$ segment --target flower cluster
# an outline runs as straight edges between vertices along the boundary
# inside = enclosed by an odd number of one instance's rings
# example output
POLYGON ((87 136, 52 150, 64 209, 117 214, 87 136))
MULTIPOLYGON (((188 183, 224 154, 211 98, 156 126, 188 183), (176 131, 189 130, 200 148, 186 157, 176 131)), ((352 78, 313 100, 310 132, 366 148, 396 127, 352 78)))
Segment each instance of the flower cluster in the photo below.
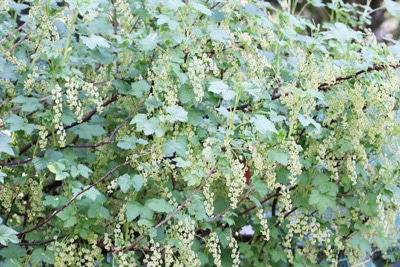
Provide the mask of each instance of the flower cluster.
MULTIPOLYGON (((238 244, 236 239, 232 236, 227 236, 226 238, 229 243, 228 242, 228 247, 232 250, 231 253, 231 257, 233 260, 232 266, 239 267, 240 263, 240 257, 238 244)), ((238 234, 237 231, 236 234, 238 234)))
POLYGON ((264 210, 261 208, 259 209, 258 210, 256 215, 260 220, 260 224, 262 228, 261 227, 261 232, 263 236, 265 241, 268 241, 270 238, 270 228, 269 230, 267 219, 266 219, 264 210))
POLYGON ((96 110, 100 115, 103 110, 103 100, 98 91, 98 88, 92 83, 84 82, 82 88, 82 89, 86 91, 86 95, 88 96, 90 101, 94 102, 95 106, 96 104, 96 110))
POLYGON ((205 184, 202 191, 204 196, 204 204, 207 216, 212 217, 214 213, 214 192, 211 191, 210 188, 212 181, 210 178, 205 184))
POLYGON ((286 146, 289 150, 290 158, 288 161, 288 168, 290 172, 289 180, 290 186, 294 186, 296 183, 296 179, 302 172, 302 165, 299 159, 299 152, 302 150, 300 146, 296 144, 294 138, 291 138, 291 140, 287 142, 286 146))
POLYGON ((69 107, 74 113, 77 117, 77 121, 79 124, 82 120, 84 113, 84 111, 82 107, 82 104, 79 98, 79 93, 81 89, 82 84, 80 80, 75 77, 71 78, 70 77, 66 77, 66 81, 65 85, 66 91, 66 102, 68 103, 69 107))
POLYGON ((207 240, 207 245, 208 251, 212 254, 214 266, 220 267, 222 266, 221 259, 221 251, 220 242, 218 236, 215 232, 211 232, 207 240))
POLYGON ((226 186, 228 189, 228 195, 230 202, 231 209, 232 208, 236 208, 237 203, 239 198, 243 193, 246 185, 246 176, 245 178, 246 166, 242 163, 241 163, 239 159, 232 158, 232 153, 229 149, 226 153, 227 158, 230 158, 231 162, 231 172, 233 173, 227 173, 224 175, 226 180, 226 186))
POLYGON ((175 238, 180 241, 178 246, 179 252, 179 257, 175 258, 175 264, 185 266, 200 266, 201 264, 196 254, 192 249, 193 244, 195 236, 194 229, 195 231, 195 221, 190 219, 188 216, 181 216, 181 218, 177 220, 173 226, 169 221, 169 227, 166 231, 166 235, 167 233, 171 238, 175 238))
MULTIPOLYGON (((133 19, 134 19, 132 14, 131 9, 129 2, 121 0, 117 0, 114 4, 116 9, 116 13, 118 14, 118 24, 121 25, 121 32, 124 33, 129 33, 133 24, 133 19)), ((140 8, 139 6, 135 8, 140 8)))
POLYGON ((63 108, 62 99, 62 89, 57 83, 52 91, 52 99, 54 103, 53 106, 54 113, 53 122, 56 133, 59 137, 58 141, 60 146, 63 147, 65 146, 66 139, 65 141, 66 134, 63 123, 60 119, 62 115, 63 108))

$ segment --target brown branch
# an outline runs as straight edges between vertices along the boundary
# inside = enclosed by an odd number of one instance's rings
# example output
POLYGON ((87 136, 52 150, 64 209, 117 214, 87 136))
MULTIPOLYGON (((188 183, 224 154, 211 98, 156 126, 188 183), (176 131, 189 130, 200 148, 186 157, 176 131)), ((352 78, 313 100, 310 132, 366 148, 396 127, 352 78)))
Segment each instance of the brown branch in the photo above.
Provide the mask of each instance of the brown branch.
MULTIPOLYGON (((84 117, 80 123, 76 122, 75 122, 68 126, 64 127, 65 130, 69 129, 82 123, 90 120, 92 116, 96 114, 97 112, 97 108, 94 108, 84 117)), ((35 158, 28 158, 26 159, 21 161, 7 162, 0 162, 0 166, 14 166, 24 164, 33 160, 35 158)), ((34 144, 35 146, 38 141, 38 139, 37 138, 32 141, 20 149, 19 155, 21 155, 31 148, 34 144)), ((102 107, 105 107, 119 99, 118 98, 118 95, 112 95, 111 97, 104 102, 103 101, 102 107)), ((46 138, 50 137, 53 133, 49 132, 46 136, 46 138)), ((43 101, 45 100, 43 97, 43 101)))
POLYGON ((144 103, 146 99, 142 99, 136 106, 128 115, 123 121, 111 134, 109 138, 98 143, 94 144, 89 144, 73 145, 67 147, 79 148, 83 148, 98 147, 106 144, 110 144, 115 136, 119 129, 121 129, 132 116, 144 103))
MULTIPOLYGON (((39 242, 25 242, 17 243, 17 245, 22 246, 26 246, 24 247, 31 246, 41 246, 55 241, 66 237, 67 235, 62 235, 56 238, 53 238, 49 239, 39 242)), ((0 249, 3 248, 7 247, 9 246, 1 245, 0 243, 0 249)))
POLYGON ((30 34, 31 33, 27 33, 24 37, 20 38, 12 47, 8 49, 8 52, 11 52, 13 50, 27 38, 30 34))
MULTIPOLYGON (((160 227, 170 220, 180 211, 187 206, 196 193, 203 187, 208 180, 214 173, 218 163, 218 161, 216 161, 212 167, 208 174, 203 180, 201 184, 193 190, 191 194, 187 197, 181 205, 180 205, 171 213, 154 227, 156 229, 160 227)), ((121 250, 117 250, 113 252, 128 251, 134 249, 136 245, 140 243, 140 242, 148 235, 144 234, 133 242, 131 245, 123 247, 121 250)))
MULTIPOLYGON (((260 202, 262 204, 266 202, 275 197, 279 196, 281 194, 278 192, 274 192, 276 193, 271 194, 264 199, 260 202)), ((241 216, 247 213, 256 208, 256 206, 252 206, 254 207, 251 207, 247 209, 246 210, 239 213, 238 216, 241 216)), ((289 187, 289 191, 295 190, 294 189, 298 186, 294 186, 290 188, 289 187)))
MULTIPOLYGON (((386 69, 389 67, 393 69, 397 69, 400 68, 400 63, 396 63, 398 64, 383 65, 385 64, 377 65, 379 64, 374 64, 373 67, 369 67, 368 69, 358 71, 353 74, 346 76, 337 77, 334 81, 334 82, 329 84, 327 83, 323 83, 319 84, 318 89, 320 91, 326 92, 330 90, 334 86, 341 83, 341 82, 349 80, 358 76, 364 73, 369 73, 375 71, 381 71, 386 69)), ((279 99, 282 95, 278 93, 276 89, 275 88, 271 96, 272 101, 273 100, 279 99)))
POLYGON ((6 34, 6 35, 1 41, 0 39, 0 44, 4 43, 10 36, 15 35, 16 32, 21 31, 23 27, 27 25, 28 22, 25 22, 11 33, 6 34))
POLYGON ((129 32, 130 33, 134 32, 133 31, 136 27, 140 19, 140 15, 136 20, 134 24, 132 26, 129 32))
MULTIPOLYGON (((78 123, 79 122, 75 122, 68 126, 64 127, 65 130, 69 129, 82 123, 83 122, 89 121, 93 115, 95 115, 97 112, 97 108, 93 108, 82 120, 82 122, 78 123)), ((20 151, 20 155, 24 153, 30 148, 38 142, 38 140, 37 138, 31 142, 23 147, 20 151)), ((102 107, 105 107, 114 102, 118 99, 118 95, 114 95, 109 98, 109 99, 104 102, 103 101, 102 107)), ((47 138, 53 135, 52 134, 50 131, 46 136, 46 138, 47 138)))
POLYGON ((349 80, 358 76, 364 73, 367 73, 375 71, 381 71, 386 69, 389 67, 395 69, 399 68, 400 67, 400 63, 394 65, 393 64, 387 65, 382 64, 380 65, 374 64, 373 67, 370 67, 366 70, 361 70, 356 72, 356 73, 346 76, 336 78, 334 82, 332 84, 324 83, 323 83, 318 86, 318 90, 320 91, 324 91, 325 92, 330 90, 332 86, 334 86, 344 81, 349 80))
MULTIPOLYGON (((208 222, 212 222, 225 215, 228 211, 232 209, 233 208, 229 207, 228 208, 216 215, 209 219, 208 222)), ((249 188, 244 195, 240 198, 236 204, 237 205, 241 204, 244 200, 246 200, 251 192, 255 189, 254 186, 250 188, 249 188)))
MULTIPOLYGON (((108 172, 98 180, 79 192, 75 195, 61 207, 53 212, 49 217, 44 220, 33 227, 27 230, 19 232, 16 236, 21 236, 31 232, 39 228, 52 220, 56 215, 62 211, 78 198, 80 196, 106 179, 117 170, 122 167, 128 165, 136 160, 136 158, 127 161, 119 165, 118 165, 108 172)), ((149 153, 143 153, 139 156, 147 155, 149 153)))
MULTIPOLYGON (((295 208, 294 208, 285 214, 283 218, 285 219, 291 214, 298 209, 297 208, 296 206, 295 208)), ((278 225, 282 222, 278 220, 274 225, 274 227, 280 226, 278 225)))
POLYGON ((29 162, 33 160, 35 158, 27 158, 27 159, 19 161, 9 162, 0 162, 0 166, 12 166, 21 165, 29 162))

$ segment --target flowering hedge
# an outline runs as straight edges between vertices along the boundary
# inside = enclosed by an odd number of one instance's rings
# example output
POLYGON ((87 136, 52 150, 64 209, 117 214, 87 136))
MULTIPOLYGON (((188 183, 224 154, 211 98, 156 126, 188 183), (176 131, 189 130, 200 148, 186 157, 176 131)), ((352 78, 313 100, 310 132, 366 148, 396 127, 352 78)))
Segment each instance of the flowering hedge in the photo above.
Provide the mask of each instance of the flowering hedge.
MULTIPOLYGON (((11 1, 1 1, 0 32, 0 262, 3 266, 143 266, 267 266, 336 264, 344 254, 353 263, 359 262, 375 246, 384 251, 397 242, 398 234, 394 221, 400 201, 399 174, 399 148, 400 50, 397 41, 387 40, 391 45, 376 42, 374 35, 366 29, 372 11, 368 7, 335 1, 326 6, 320 1, 309 1, 305 4, 330 11, 330 20, 319 26, 296 12, 295 1, 283 1, 278 9, 266 2, 227 1, 123 0, 67 0, 63 3, 47 0, 31 0, 28 5, 11 1)), ((400 5, 388 0, 384 2, 393 16, 400 16, 400 5)))

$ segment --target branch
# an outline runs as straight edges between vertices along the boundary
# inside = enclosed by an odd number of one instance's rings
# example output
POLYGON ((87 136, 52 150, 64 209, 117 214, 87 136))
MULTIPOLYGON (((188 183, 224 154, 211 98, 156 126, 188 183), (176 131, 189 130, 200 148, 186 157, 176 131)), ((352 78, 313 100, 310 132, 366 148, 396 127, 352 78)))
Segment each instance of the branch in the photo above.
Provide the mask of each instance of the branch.
MULTIPOLYGON (((232 209, 233 208, 229 207, 228 208, 216 215, 208 220, 209 223, 214 221, 219 218, 225 215, 228 211, 232 209)), ((254 186, 247 190, 247 191, 238 201, 236 204, 237 206, 241 203, 248 198, 249 194, 255 189, 254 186)))
MULTIPOLYGON (((136 161, 136 158, 127 161, 119 165, 118 165, 111 170, 109 171, 102 177, 98 180, 79 192, 75 195, 67 202, 61 207, 53 212, 48 218, 39 223, 33 227, 29 229, 18 233, 17 236, 21 236, 25 234, 29 233, 39 228, 52 220, 56 215, 62 211, 67 207, 81 195, 97 185, 102 182, 117 170, 122 167, 128 165, 133 162, 136 161)), ((143 156, 148 154, 150 153, 143 153, 139 156, 143 156)))
MULTIPOLYGON (((353 74, 346 76, 337 77, 334 82, 330 84, 326 83, 323 83, 319 84, 318 89, 320 91, 326 92, 330 90, 334 86, 341 83, 341 82, 349 80, 358 76, 364 73, 367 73, 375 71, 380 71, 384 70, 388 68, 396 69, 400 68, 400 63, 396 63, 398 64, 394 64, 386 65, 382 64, 380 65, 374 64, 373 67, 370 67, 366 70, 362 70, 358 71, 353 74)), ((282 95, 277 93, 278 92, 275 88, 271 96, 272 101, 273 100, 279 99, 282 95)))
POLYGON ((25 22, 11 33, 6 34, 6 35, 1 41, 0 39, 0 44, 4 43, 9 37, 13 35, 17 32, 21 30, 22 30, 23 27, 27 25, 28 22, 25 22))
MULTIPOLYGON (((83 122, 89 121, 93 115, 97 114, 97 108, 94 108, 84 117, 80 123, 76 122, 75 122, 68 126, 64 127, 65 131, 66 130, 73 127, 78 125, 83 122)), ((32 158, 28 158, 24 160, 20 161, 8 162, 0 162, 0 166, 12 166, 24 164, 33 160, 34 158, 33 156, 32 158)), ((20 149, 19 155, 21 155, 31 148, 34 144, 35 146, 38 141, 38 139, 37 138, 32 141, 20 149)), ((112 95, 109 99, 104 102, 103 101, 102 107, 105 107, 119 99, 118 98, 118 95, 112 95)), ((53 135, 50 131, 46 136, 46 138, 47 138, 53 135)), ((44 102, 49 96, 45 96, 47 97, 41 98, 44 102)), ((97 84, 101 84, 103 83, 99 83, 97 84)), ((140 104, 142 104, 141 101, 140 104)), ((119 130, 119 128, 116 129, 119 130)))
MULTIPOLYGON (((160 227, 170 220, 180 211, 188 205, 191 200, 198 191, 204 186, 207 181, 214 173, 218 163, 218 161, 216 161, 209 172, 200 185, 193 190, 191 194, 187 197, 183 203, 164 219, 160 222, 154 227, 156 229, 160 227)), ((147 235, 143 235, 137 239, 131 245, 124 247, 120 250, 113 251, 115 252, 119 252, 124 251, 122 252, 128 251, 134 249, 136 245, 142 241, 147 235)))
MULTIPOLYGON (((65 238, 65 237, 69 235, 62 235, 55 238, 48 239, 40 242, 25 242, 17 243, 17 245, 22 246, 41 246, 52 242, 57 240, 65 238)), ((8 247, 8 246, 0 244, 0 249, 3 248, 8 247)))
POLYGON ((136 106, 128 115, 118 127, 113 131, 108 139, 95 144, 89 144, 73 145, 67 147, 80 148, 85 148, 96 147, 111 143, 115 135, 119 129, 121 129, 132 116, 144 103, 146 99, 142 99, 136 106))
MULTIPOLYGON (((279 196, 281 194, 278 192, 274 192, 276 193, 271 194, 264 199, 260 202, 262 204, 266 202, 275 197, 279 196)), ((247 213, 256 208, 256 206, 252 206, 254 207, 251 207, 247 209, 246 210, 239 213, 238 216, 241 216, 247 213)), ((295 190, 294 189, 298 186, 294 186, 290 188, 289 187, 289 191, 295 190)))
MULTIPOLYGON (((30 148, 38 142, 38 139, 35 139, 30 143, 21 148, 19 155, 20 153, 20 155, 24 153, 30 148)), ((91 117, 97 113, 97 108, 94 108, 83 118, 81 123, 88 121, 92 118, 91 117)), ((103 101, 102 107, 105 107, 114 102, 118 99, 118 95, 114 95, 109 98, 109 99, 104 102, 103 101)), ((66 130, 75 126, 79 125, 80 123, 76 122, 75 122, 70 125, 63 128, 66 130)), ((49 132, 46 137, 47 138, 51 136, 53 134, 49 132)))
POLYGON ((27 33, 24 37, 20 38, 12 47, 8 49, 8 52, 11 52, 13 50, 27 38, 30 34, 31 33, 27 33))
POLYGON ((399 68, 400 67, 400 63, 394 65, 393 64, 387 65, 380 64, 382 65, 380 65, 374 64, 373 67, 370 67, 366 70, 361 70, 356 72, 356 73, 346 76, 336 78, 334 82, 332 84, 324 83, 323 83, 318 86, 318 90, 320 91, 324 91, 325 92, 331 89, 331 87, 336 85, 344 81, 349 80, 358 76, 364 73, 367 73, 375 71, 381 71, 386 69, 389 67, 395 69, 399 68))
MULTIPOLYGON (((288 212, 284 215, 284 219, 285 219, 291 214, 298 209, 297 208, 296 206, 295 208, 294 208, 288 212)), ((278 220, 274 225, 274 227, 276 227, 280 225, 278 224, 282 223, 278 220)))
POLYGON ((140 16, 138 16, 138 17, 132 26, 129 32, 130 33, 134 32, 133 31, 136 27, 140 19, 140 16))

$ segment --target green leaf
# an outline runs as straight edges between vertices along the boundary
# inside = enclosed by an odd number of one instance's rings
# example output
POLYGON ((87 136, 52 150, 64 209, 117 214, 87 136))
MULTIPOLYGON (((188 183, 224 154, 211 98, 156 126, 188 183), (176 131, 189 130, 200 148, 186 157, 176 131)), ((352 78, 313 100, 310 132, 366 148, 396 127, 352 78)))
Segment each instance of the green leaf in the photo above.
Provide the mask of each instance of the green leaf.
POLYGON ((290 156, 289 154, 285 152, 280 149, 278 150, 270 150, 268 153, 268 159, 273 162, 277 162, 285 166, 288 164, 288 160, 289 160, 290 156))
POLYGON ((142 98, 144 93, 149 91, 151 87, 149 83, 148 82, 144 80, 142 80, 135 82, 131 83, 131 89, 129 92, 129 94, 138 98, 142 98))
POLYGON ((140 132, 138 131, 143 131, 145 135, 151 135, 155 133, 158 137, 160 137, 164 134, 164 130, 163 129, 159 127, 160 120, 158 118, 154 117, 150 118, 148 121, 147 116, 148 115, 142 114, 138 114, 131 120, 130 124, 136 124, 136 128, 135 131, 140 132))
POLYGON ((318 173, 313 179, 312 181, 312 185, 316 186, 321 193, 331 195, 329 196, 335 197, 338 192, 338 188, 336 184, 333 182, 329 181, 329 177, 325 174, 323 173, 318 173))
POLYGON ((196 10, 200 12, 205 15, 209 16, 213 15, 212 14, 211 10, 202 4, 193 2, 191 2, 190 7, 191 7, 196 10))
POLYGON ((93 50, 96 46, 110 48, 110 46, 107 40, 101 36, 100 36, 92 34, 88 37, 84 36, 80 36, 80 38, 79 38, 88 48, 93 50))
POLYGON ((363 255, 369 254, 371 251, 371 245, 367 239, 366 239, 361 235, 354 235, 351 239, 350 243, 352 247, 358 247, 361 251, 363 255))
POLYGON ((252 117, 250 120, 253 124, 257 131, 261 133, 262 134, 266 134, 267 132, 278 133, 273 122, 272 122, 264 116, 262 115, 257 114, 253 116, 252 117))
POLYGON ((183 84, 178 90, 178 97, 180 101, 184 104, 188 103, 194 99, 195 99, 195 93, 194 93, 192 88, 186 84, 183 84))
POLYGON ((310 196, 309 200, 309 204, 312 205, 316 206, 320 213, 324 213, 325 212, 327 208, 334 208, 336 205, 336 196, 333 196, 329 194, 323 194, 318 190, 313 190, 310 196))
POLYGON ((400 4, 397 2, 390 0, 384 0, 384 3, 385 1, 387 11, 393 16, 399 18, 400 18, 400 4))
POLYGON ((64 221, 64 227, 71 227, 75 225, 76 225, 77 221, 77 216, 76 218, 77 210, 72 206, 67 206, 67 207, 56 215, 58 217, 63 221, 64 221))
POLYGON ((155 17, 159 20, 157 20, 157 25, 169 24, 168 25, 168 26, 171 31, 177 30, 176 29, 179 25, 179 24, 176 20, 169 16, 161 14, 155 17))
POLYGON ((142 176, 138 175, 134 175, 132 178, 132 184, 136 191, 139 192, 143 185, 143 180, 142 176))
MULTIPOLYGON (((19 241, 17 236, 18 232, 11 228, 4 225, 0 225, 0 244, 7 246, 10 242, 13 243, 18 243, 19 241)), ((0 252, 0 256, 1 254, 1 253, 2 249, 0 252)))
POLYGON ((91 139, 94 137, 104 135, 106 132, 102 126, 97 124, 90 124, 86 122, 83 123, 78 125, 72 128, 71 130, 81 138, 84 139, 91 139))
POLYGON ((159 41, 159 40, 158 36, 156 32, 151 32, 147 37, 142 39, 138 41, 139 45, 138 48, 142 51, 146 52, 147 51, 151 51, 155 49, 156 48, 159 41))
POLYGON ((23 118, 19 116, 15 115, 12 115, 8 117, 3 121, 9 126, 9 130, 12 132, 20 131, 24 131, 28 135, 32 133, 35 128, 36 128, 34 124, 31 124, 25 123, 23 118))
POLYGON ((24 112, 32 112, 38 110, 43 109, 43 105, 39 102, 37 98, 31 97, 27 97, 20 95, 11 100, 12 103, 18 103, 22 105, 20 109, 24 112))
POLYGON ((339 41, 341 43, 346 43, 354 39, 359 42, 362 40, 362 33, 357 31, 355 31, 345 24, 340 22, 336 22, 333 26, 329 28, 329 31, 324 32, 324 39, 330 40, 331 39, 335 39, 339 41))
POLYGON ((302 114, 298 113, 298 118, 301 124, 305 127, 309 125, 310 124, 314 125, 315 128, 319 131, 321 129, 321 125, 318 123, 312 118, 311 117, 305 118, 302 114))
MULTIPOLYGON (((89 199, 97 202, 103 204, 107 201, 107 199, 104 194, 99 191, 99 190, 94 187, 91 187, 90 189, 83 193, 83 196, 87 197, 89 199)), ((79 188, 79 189, 75 194, 80 192, 81 190, 81 188, 79 188)), ((86 189, 88 186, 83 187, 86 189)))
POLYGON ((163 149, 165 154, 168 155, 172 154, 175 152, 177 152, 181 157, 185 158, 187 157, 186 152, 187 148, 186 150, 187 143, 182 142, 184 141, 177 140, 179 141, 171 140, 167 140, 163 145, 163 149))
POLYGON ((54 208, 58 208, 62 206, 62 204, 63 204, 69 200, 64 196, 53 196, 47 195, 46 197, 45 195, 45 200, 42 202, 44 206, 50 206, 54 208))
POLYGON ((11 64, 2 57, 0 55, 0 78, 3 79, 9 79, 10 81, 14 81, 16 80, 16 76, 14 70, 15 70, 15 66, 11 64))
POLYGON ((26 249, 20 246, 13 244, 9 244, 7 248, 2 248, 0 251, 0 256, 4 257, 5 258, 19 258, 25 256, 27 252, 26 249))
POLYGON ((172 11, 176 11, 181 7, 185 5, 182 1, 183 0, 162 0, 164 1, 160 1, 166 8, 172 10, 172 11))
POLYGON ((78 167, 77 165, 79 173, 85 178, 89 178, 89 174, 93 172, 91 169, 86 166, 82 164, 78 164, 78 167))
POLYGON ((89 178, 89 174, 93 172, 91 169, 82 164, 78 164, 77 166, 72 166, 71 169, 71 176, 74 178, 78 176, 79 174, 83 176, 85 178, 89 178))
POLYGON ((223 97, 224 100, 231 100, 237 96, 237 94, 236 92, 229 89, 229 86, 222 81, 214 81, 210 82, 210 85, 208 89, 209 91, 214 93, 219 94, 223 97))
POLYGON ((47 166, 50 171, 51 172, 56 175, 56 180, 63 180, 70 176, 69 175, 66 171, 65 173, 64 171, 66 168, 66 167, 63 163, 59 162, 52 162, 47 165, 47 166))
POLYGON ((110 218, 110 213, 108 209, 104 207, 101 203, 97 202, 94 201, 88 210, 88 216, 89 218, 108 219, 110 218))
POLYGON ((176 166, 182 168, 189 167, 193 164, 189 161, 186 161, 181 158, 182 157, 179 157, 175 158, 172 160, 176 162, 176 166))
POLYGON ((50 264, 54 264, 55 261, 54 252, 47 250, 45 252, 45 250, 41 248, 38 248, 34 250, 31 255, 32 263, 36 265, 42 262, 50 264))
POLYGON ((162 136, 163 131, 159 127, 160 121, 158 118, 154 117, 151 118, 143 124, 143 131, 145 135, 151 135, 155 133, 158 135, 156 136, 162 136))
POLYGON ((208 28, 210 31, 210 36, 212 40, 215 40, 221 42, 225 44, 227 44, 227 43, 230 38, 229 34, 223 29, 222 28, 218 28, 211 24, 211 25, 208 26, 208 28))
POLYGON ((138 226, 147 226, 145 227, 150 228, 154 226, 154 222, 152 220, 144 219, 146 218, 142 218, 138 220, 138 226))
POLYGON ((169 115, 166 116, 166 118, 169 122, 174 123, 178 121, 183 122, 187 122, 188 120, 188 112, 186 111, 180 106, 174 105, 176 106, 170 106, 166 108, 166 110, 169 115))
POLYGON ((393 244, 393 238, 389 236, 389 237, 382 235, 377 235, 379 236, 375 236, 375 241, 379 248, 380 249, 383 251, 387 251, 389 247, 393 244))
POLYGON ((169 213, 175 210, 175 207, 167 202, 165 199, 150 199, 146 201, 146 206, 147 206, 152 210, 156 212, 165 213, 169 213))
POLYGON ((273 262, 277 262, 281 261, 286 262, 287 260, 287 255, 284 251, 280 250, 273 250, 275 251, 271 252, 271 257, 273 262))
POLYGON ((18 258, 10 258, 12 259, 8 259, 2 263, 2 267, 23 267, 22 263, 21 262, 18 258))
POLYGON ((126 213, 127 221, 130 222, 137 218, 142 212, 143 208, 143 205, 135 201, 131 201, 133 202, 128 202, 126 208, 126 213))
POLYGON ((132 184, 132 182, 130 176, 128 174, 124 174, 118 178, 118 184, 122 191, 122 192, 126 193, 130 188, 132 184))
POLYGON ((142 125, 147 122, 147 115, 145 114, 140 113, 136 115, 130 122, 131 126, 132 124, 136 124, 137 130, 137 131, 141 131, 145 128, 144 127, 140 128, 141 126, 142 125))
MULTIPOLYGON (((15 155, 13 150, 11 146, 10 145, 11 141, 12 141, 11 137, 10 137, 2 132, 0 132, 0 154, 3 152, 8 154, 12 156, 14 156, 15 155)), ((4 177, 5 177, 4 173, 1 173, 0 176, 2 182, 4 182, 5 181, 1 178, 4 177)))

